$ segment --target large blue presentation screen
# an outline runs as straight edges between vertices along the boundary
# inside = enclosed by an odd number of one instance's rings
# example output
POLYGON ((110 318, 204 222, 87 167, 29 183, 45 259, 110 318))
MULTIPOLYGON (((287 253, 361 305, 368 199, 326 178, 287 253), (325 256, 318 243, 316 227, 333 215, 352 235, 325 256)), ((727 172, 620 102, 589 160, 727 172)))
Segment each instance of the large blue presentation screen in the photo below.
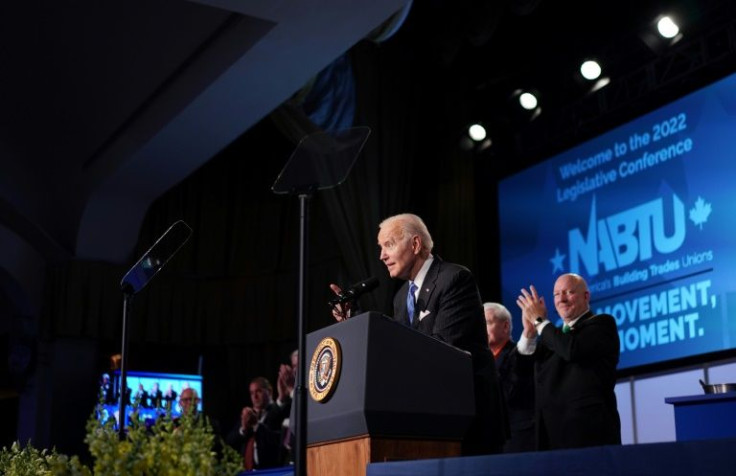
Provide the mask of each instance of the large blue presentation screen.
POLYGON ((736 348, 736 91, 735 74, 500 182, 499 194, 502 300, 519 316, 515 302, 521 288, 533 284, 545 298, 553 321, 558 320, 553 305, 552 287, 557 276, 568 271, 581 274, 590 285, 592 310, 612 314, 616 319, 621 340, 620 369, 628 368, 736 348))

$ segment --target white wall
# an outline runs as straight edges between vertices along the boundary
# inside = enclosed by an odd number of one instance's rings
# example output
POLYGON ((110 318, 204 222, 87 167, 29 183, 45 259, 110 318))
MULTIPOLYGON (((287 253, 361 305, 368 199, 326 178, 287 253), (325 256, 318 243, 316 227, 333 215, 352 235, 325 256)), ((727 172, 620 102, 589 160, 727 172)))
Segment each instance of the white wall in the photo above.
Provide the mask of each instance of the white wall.
POLYGON ((674 406, 665 402, 665 398, 704 394, 698 379, 702 379, 709 383, 736 383, 736 361, 722 361, 670 372, 650 375, 641 375, 620 380, 616 387, 616 392, 622 427, 622 444, 671 442, 676 440, 674 413, 674 406))
POLYGON ((621 421, 621 435, 623 444, 632 444, 636 442, 634 431, 635 427, 633 423, 632 392, 631 379, 619 381, 615 388, 619 413, 621 421))
POLYGON ((708 378, 705 383, 711 384, 732 383, 736 383, 736 362, 731 362, 729 363, 715 364, 707 369, 708 378))

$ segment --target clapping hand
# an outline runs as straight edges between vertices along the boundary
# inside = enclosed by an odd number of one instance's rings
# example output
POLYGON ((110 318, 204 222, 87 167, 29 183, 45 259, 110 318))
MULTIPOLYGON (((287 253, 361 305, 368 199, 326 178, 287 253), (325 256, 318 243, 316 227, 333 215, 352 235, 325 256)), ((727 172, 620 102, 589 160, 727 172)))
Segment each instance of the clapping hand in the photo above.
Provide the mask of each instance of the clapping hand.
POLYGON ((279 369, 277 381, 278 400, 282 402, 286 399, 286 397, 291 395, 295 385, 295 380, 296 370, 289 365, 285 364, 281 364, 279 369))
POLYGON ((246 430, 255 426, 258 420, 257 413, 253 408, 249 407, 244 407, 241 412, 241 429, 245 431, 246 430))
POLYGON ((535 326, 537 318, 541 317, 543 319, 547 319, 547 309, 545 303, 544 298, 538 294, 536 288, 532 285, 529 290, 522 288, 520 294, 517 299, 517 304, 522 312, 522 323, 524 327, 524 334, 528 337, 536 336, 536 330, 535 326))

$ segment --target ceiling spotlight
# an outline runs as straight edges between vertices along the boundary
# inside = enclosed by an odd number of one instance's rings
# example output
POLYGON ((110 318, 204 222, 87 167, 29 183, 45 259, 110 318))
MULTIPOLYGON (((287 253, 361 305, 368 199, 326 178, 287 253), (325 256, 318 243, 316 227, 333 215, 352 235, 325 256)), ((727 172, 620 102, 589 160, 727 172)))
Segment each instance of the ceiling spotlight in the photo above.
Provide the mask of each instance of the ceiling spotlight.
POLYGON ((526 123, 532 121, 541 114, 541 95, 538 89, 531 87, 527 89, 516 89, 508 98, 508 104, 512 119, 521 123, 526 123))
POLYGON ((679 27, 675 22, 672 17, 664 15, 659 15, 648 24, 647 28, 642 30, 639 35, 642 41, 656 54, 662 54, 668 48, 672 46, 682 39, 683 35, 679 27))
POLYGON ((583 77, 588 80, 594 80, 600 77, 602 71, 600 66, 597 61, 592 60, 588 60, 583 62, 580 68, 580 72, 583 77))
POLYGON ((661 36, 665 38, 671 39, 678 35, 679 31, 679 28, 675 22, 668 16, 663 16, 657 23, 657 29, 661 36))
POLYGON ((538 104, 537 98, 534 94, 527 92, 523 92, 519 97, 519 102, 522 107, 527 110, 532 110, 536 108, 538 104))
POLYGON ((461 150, 468 152, 473 152, 478 153, 486 150, 490 148, 492 144, 492 139, 488 136, 486 128, 483 125, 476 123, 469 126, 465 134, 460 137, 459 146, 461 150))
POLYGON ((483 141, 486 137, 487 134, 485 129, 482 125, 478 124, 472 124, 468 130, 468 134, 470 138, 477 142, 483 141))

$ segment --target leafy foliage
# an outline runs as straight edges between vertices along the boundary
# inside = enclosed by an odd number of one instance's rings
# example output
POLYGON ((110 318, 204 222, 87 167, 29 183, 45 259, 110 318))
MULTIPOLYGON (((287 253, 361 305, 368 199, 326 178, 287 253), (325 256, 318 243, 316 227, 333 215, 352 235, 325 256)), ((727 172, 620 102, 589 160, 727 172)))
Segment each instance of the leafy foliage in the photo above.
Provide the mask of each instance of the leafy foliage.
POLYGON ((48 475, 69 476, 110 476, 114 475, 187 476, 234 475, 242 470, 242 461, 237 452, 222 442, 219 436, 215 435, 208 420, 203 415, 186 415, 174 420, 169 413, 149 427, 137 420, 135 413, 131 417, 132 422, 124 439, 120 439, 113 421, 99 422, 93 413, 87 423, 87 434, 85 439, 94 460, 92 469, 83 465, 76 456, 70 458, 55 451, 39 450, 29 444, 22 448, 16 441, 10 449, 4 447, 0 453, 0 474, 10 476, 44 476, 48 475))
POLYGON ((0 453, 0 474, 10 476, 44 476, 48 475, 71 476, 87 476, 92 474, 88 468, 81 464, 76 456, 71 458, 58 453, 53 448, 50 452, 46 450, 39 450, 31 446, 30 440, 24 448, 17 442, 13 443, 10 448, 3 447, 0 453))

